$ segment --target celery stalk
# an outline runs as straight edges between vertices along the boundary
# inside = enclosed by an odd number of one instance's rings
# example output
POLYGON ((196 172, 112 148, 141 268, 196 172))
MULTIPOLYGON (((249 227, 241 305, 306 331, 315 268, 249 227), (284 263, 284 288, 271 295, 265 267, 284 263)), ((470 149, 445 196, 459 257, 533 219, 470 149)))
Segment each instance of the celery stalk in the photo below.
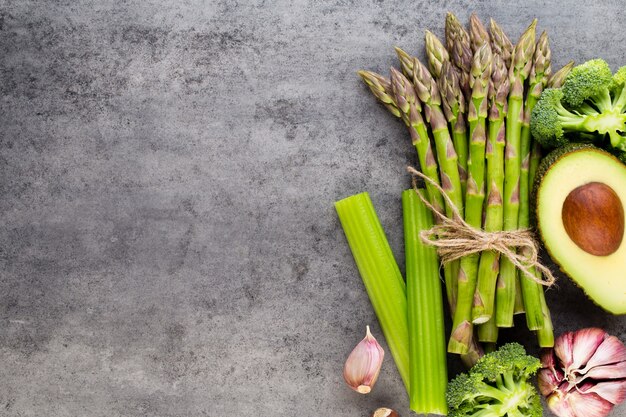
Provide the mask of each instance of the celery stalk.
POLYGON ((409 390, 409 339, 408 332, 406 287, 368 193, 361 193, 336 202, 335 207, 365 287, 398 370, 408 392, 409 390))
POLYGON ((410 386, 409 393, 411 410, 419 414, 447 414, 446 392, 448 379, 447 372, 443 298, 439 270, 439 263, 436 251, 432 246, 426 245, 421 241, 420 232, 433 226, 432 214, 413 189, 403 191, 402 195, 405 241, 406 269, 406 281, 408 305, 409 361, 410 386))

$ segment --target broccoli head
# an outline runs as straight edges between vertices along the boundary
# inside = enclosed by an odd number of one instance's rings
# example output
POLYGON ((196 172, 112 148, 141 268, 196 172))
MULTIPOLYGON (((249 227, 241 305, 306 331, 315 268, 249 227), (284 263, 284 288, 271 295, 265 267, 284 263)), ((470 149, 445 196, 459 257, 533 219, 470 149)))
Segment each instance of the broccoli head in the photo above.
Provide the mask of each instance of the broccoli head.
POLYGON ((531 115, 531 131, 536 140, 545 148, 550 149, 562 146, 570 142, 591 141, 601 144, 607 137, 610 142, 610 147, 626 151, 626 87, 626 67, 622 67, 613 76, 607 63, 601 59, 594 59, 572 69, 561 88, 557 89, 546 89, 542 94, 531 115))
POLYGON ((498 350, 485 355, 478 362, 468 373, 461 374, 449 383, 447 397, 449 408, 449 417, 542 417, 542 408, 539 397, 530 380, 541 366, 540 362, 537 358, 527 355, 523 347, 516 343, 510 343, 503 346, 498 350))
POLYGON ((610 107, 610 98, 608 103, 602 102, 607 98, 612 79, 612 72, 607 62, 601 59, 593 59, 573 68, 562 87, 565 102, 574 108, 582 105, 585 100, 597 100, 600 105, 610 107))

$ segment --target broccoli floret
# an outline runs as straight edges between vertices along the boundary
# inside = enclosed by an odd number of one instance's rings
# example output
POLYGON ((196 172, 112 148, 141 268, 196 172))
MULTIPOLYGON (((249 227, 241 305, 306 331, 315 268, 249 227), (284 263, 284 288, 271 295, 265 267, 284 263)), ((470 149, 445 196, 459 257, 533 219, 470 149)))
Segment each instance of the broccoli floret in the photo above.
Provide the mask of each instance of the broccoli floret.
POLYGON ((546 89, 542 94, 540 99, 535 106, 532 112, 531 121, 531 132, 534 138, 545 148, 550 149, 566 145, 569 141, 564 135, 564 125, 570 123, 578 123, 580 116, 569 112, 561 103, 563 96, 563 92, 559 89, 546 89))
POLYGON ((461 374, 449 383, 447 397, 450 417, 542 417, 542 408, 539 397, 530 380, 541 366, 540 362, 537 358, 527 355, 523 347, 516 343, 510 343, 503 346, 498 350, 485 355, 478 362, 468 373, 461 374))
POLYGON ((586 100, 591 100, 596 101, 603 107, 611 108, 610 99, 608 95, 612 80, 612 73, 608 64, 603 59, 593 59, 573 68, 562 87, 565 103, 573 107, 578 107, 586 100))
POLYGON ((594 59, 572 69, 561 89, 546 89, 542 94, 531 115, 531 133, 547 150, 562 146, 570 142, 587 141, 591 135, 594 142, 603 142, 605 137, 609 137, 611 147, 626 151, 626 67, 620 68, 613 76, 607 63, 600 59, 594 59))

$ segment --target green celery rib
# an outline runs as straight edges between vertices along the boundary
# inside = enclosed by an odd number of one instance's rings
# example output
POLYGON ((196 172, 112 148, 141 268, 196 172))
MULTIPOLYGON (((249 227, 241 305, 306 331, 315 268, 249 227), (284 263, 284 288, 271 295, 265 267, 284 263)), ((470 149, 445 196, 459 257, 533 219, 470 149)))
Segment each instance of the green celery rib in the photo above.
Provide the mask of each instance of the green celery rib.
POLYGON ((365 287, 398 370, 408 392, 409 388, 409 347, 406 288, 400 272, 370 198, 367 193, 361 193, 336 202, 335 207, 365 287))
POLYGON ((433 224, 432 214, 422 201, 413 189, 404 191, 402 195, 405 241, 408 312, 410 369, 410 388, 409 393, 411 410, 420 414, 432 414, 447 415, 446 393, 448 377, 447 372, 443 298, 439 273, 439 263, 436 251, 432 246, 425 245, 420 239, 420 232, 431 228, 433 224))

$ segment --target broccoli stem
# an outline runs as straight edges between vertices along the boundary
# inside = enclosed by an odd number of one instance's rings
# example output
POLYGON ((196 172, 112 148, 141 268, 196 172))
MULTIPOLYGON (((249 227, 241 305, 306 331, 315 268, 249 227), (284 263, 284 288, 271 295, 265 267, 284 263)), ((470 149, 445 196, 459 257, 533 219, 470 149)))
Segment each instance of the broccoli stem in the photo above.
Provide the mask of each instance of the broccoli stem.
MULTIPOLYGON (((468 178, 465 202, 465 221, 474 228, 480 229, 482 225, 483 204, 485 195, 484 188, 486 133, 486 120, 488 113, 488 93, 492 62, 492 52, 489 44, 485 43, 474 55, 472 64, 470 84, 472 88, 472 96, 469 104, 468 115, 470 138, 470 153, 468 163, 468 178)), ((464 353, 468 351, 473 329, 472 322, 472 306, 477 277, 480 254, 476 253, 462 258, 460 263, 457 305, 453 319, 452 332, 448 345, 448 351, 452 353, 464 353)))
POLYGON ((471 415, 473 416, 470 417, 501 417, 501 414, 492 408, 485 408, 471 415))
POLYGON ((365 287, 398 370, 408 392, 410 387, 409 382, 409 347, 407 301, 405 284, 368 193, 361 193, 336 202, 335 207, 365 287))
POLYGON ((429 229, 433 225, 432 214, 413 189, 403 191, 402 195, 405 241, 406 265, 406 280, 408 307, 409 361, 410 389, 409 388, 410 409, 421 414, 447 414, 446 394, 447 384, 447 374, 445 340, 445 331, 442 292, 439 277, 439 263, 436 251, 432 246, 425 245, 420 238, 420 232, 429 229))
MULTIPOLYGON (((507 141, 505 155, 504 212, 504 230, 514 230, 518 228, 518 223, 520 199, 520 173, 521 159, 520 138, 523 117, 524 83, 530 72, 535 46, 535 34, 536 20, 534 20, 527 30, 523 33, 514 49, 509 77, 511 86, 508 103, 508 111, 506 121, 506 137, 507 141)), ((506 258, 502 258, 500 264, 500 273, 496 287, 496 324, 500 327, 512 327, 515 302, 515 287, 517 268, 506 258)))
POLYGON ((482 381, 478 383, 477 389, 481 394, 481 396, 490 397, 497 401, 501 403, 505 402, 507 398, 506 392, 498 388, 492 386, 482 381))

